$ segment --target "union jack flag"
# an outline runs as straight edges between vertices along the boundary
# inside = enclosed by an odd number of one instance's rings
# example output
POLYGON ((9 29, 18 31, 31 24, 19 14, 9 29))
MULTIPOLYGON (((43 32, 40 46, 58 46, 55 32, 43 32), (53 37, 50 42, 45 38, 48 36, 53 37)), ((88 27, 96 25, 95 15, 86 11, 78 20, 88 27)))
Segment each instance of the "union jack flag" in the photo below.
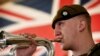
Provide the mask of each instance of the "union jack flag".
MULTIPOLYGON (((42 37, 50 39, 53 39, 54 38, 53 31, 51 27, 52 20, 56 13, 58 9, 65 5, 75 4, 79 4, 84 6, 88 11, 90 14, 92 18, 92 30, 94 39, 96 42, 100 42, 100 24, 99 26, 100 18, 99 20, 100 16, 100 0, 17 0, 13 1, 9 1, 1 5, 0 6, 1 7, 0 10, 0 30, 4 30, 8 32, 14 33, 15 34, 24 33, 28 33, 32 34, 34 33, 39 36, 42 37)), ((55 55, 58 56, 67 56, 68 54, 63 51, 62 51, 60 47, 56 47, 60 45, 59 44, 55 44, 55 48, 56 46, 55 51, 56 49, 55 55)), ((45 56, 45 52, 46 54, 45 50, 44 52, 39 51, 41 49, 43 51, 42 48, 38 48, 40 49, 36 52, 35 52, 34 56, 36 55, 36 56, 40 53, 42 53, 42 55, 40 56, 45 56)))

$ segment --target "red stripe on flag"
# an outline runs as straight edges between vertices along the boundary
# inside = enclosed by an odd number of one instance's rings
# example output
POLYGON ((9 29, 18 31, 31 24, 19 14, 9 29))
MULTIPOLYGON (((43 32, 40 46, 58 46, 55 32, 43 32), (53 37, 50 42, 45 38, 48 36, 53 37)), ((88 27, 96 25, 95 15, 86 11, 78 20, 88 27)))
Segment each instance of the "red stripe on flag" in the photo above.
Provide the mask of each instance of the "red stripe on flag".
POLYGON ((43 37, 49 39, 54 39, 54 35, 53 30, 50 25, 45 25, 43 26, 33 27, 21 29, 22 30, 18 30, 12 33, 18 34, 19 33, 23 33, 36 34, 38 36, 43 37))
POLYGON ((100 14, 94 14, 96 15, 92 15, 92 30, 93 32, 100 31, 100 14))
POLYGON ((31 20, 33 19, 31 18, 26 16, 16 13, 9 11, 2 9, 0 9, 0 13, 6 14, 16 17, 18 17, 18 19, 31 20))
POLYGON ((97 1, 89 6, 88 9, 91 8, 92 8, 100 4, 100 0, 97 0, 97 1))
POLYGON ((99 43, 100 43, 100 39, 97 39, 96 42, 99 43))
POLYGON ((60 0, 60 5, 59 3, 60 8, 65 5, 69 5, 73 4, 73 0, 60 0))

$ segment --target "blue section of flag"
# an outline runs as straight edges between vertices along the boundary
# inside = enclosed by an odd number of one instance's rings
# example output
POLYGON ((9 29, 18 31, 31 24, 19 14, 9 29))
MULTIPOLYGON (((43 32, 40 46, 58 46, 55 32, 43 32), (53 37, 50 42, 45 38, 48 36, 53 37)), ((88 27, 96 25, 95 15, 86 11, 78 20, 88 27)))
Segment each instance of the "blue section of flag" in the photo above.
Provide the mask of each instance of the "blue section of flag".
POLYGON ((80 0, 80 5, 83 5, 92 0, 80 0))
POLYGON ((16 3, 26 6, 28 6, 36 9, 41 10, 48 13, 51 13, 52 6, 53 0, 23 0, 21 1, 17 1, 16 3))
POLYGON ((0 28, 2 28, 2 27, 10 25, 16 23, 2 18, 0 18, 0 28))

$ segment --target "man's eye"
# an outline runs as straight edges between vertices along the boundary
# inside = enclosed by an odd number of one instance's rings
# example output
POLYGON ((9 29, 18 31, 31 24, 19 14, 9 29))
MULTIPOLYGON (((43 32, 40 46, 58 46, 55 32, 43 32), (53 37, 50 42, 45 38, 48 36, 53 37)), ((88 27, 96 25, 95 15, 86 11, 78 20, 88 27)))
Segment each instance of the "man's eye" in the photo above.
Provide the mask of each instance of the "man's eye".
POLYGON ((63 22, 58 22, 57 25, 59 25, 59 26, 63 24, 63 22))

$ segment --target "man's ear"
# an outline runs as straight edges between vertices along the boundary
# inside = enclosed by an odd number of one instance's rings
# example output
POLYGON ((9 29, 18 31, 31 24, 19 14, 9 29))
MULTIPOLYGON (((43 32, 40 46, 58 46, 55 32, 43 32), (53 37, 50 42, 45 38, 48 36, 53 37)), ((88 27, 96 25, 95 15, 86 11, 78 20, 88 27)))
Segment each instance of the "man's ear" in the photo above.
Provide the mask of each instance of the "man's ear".
POLYGON ((78 28, 79 32, 85 31, 84 30, 86 27, 86 22, 84 20, 80 20, 78 28))

